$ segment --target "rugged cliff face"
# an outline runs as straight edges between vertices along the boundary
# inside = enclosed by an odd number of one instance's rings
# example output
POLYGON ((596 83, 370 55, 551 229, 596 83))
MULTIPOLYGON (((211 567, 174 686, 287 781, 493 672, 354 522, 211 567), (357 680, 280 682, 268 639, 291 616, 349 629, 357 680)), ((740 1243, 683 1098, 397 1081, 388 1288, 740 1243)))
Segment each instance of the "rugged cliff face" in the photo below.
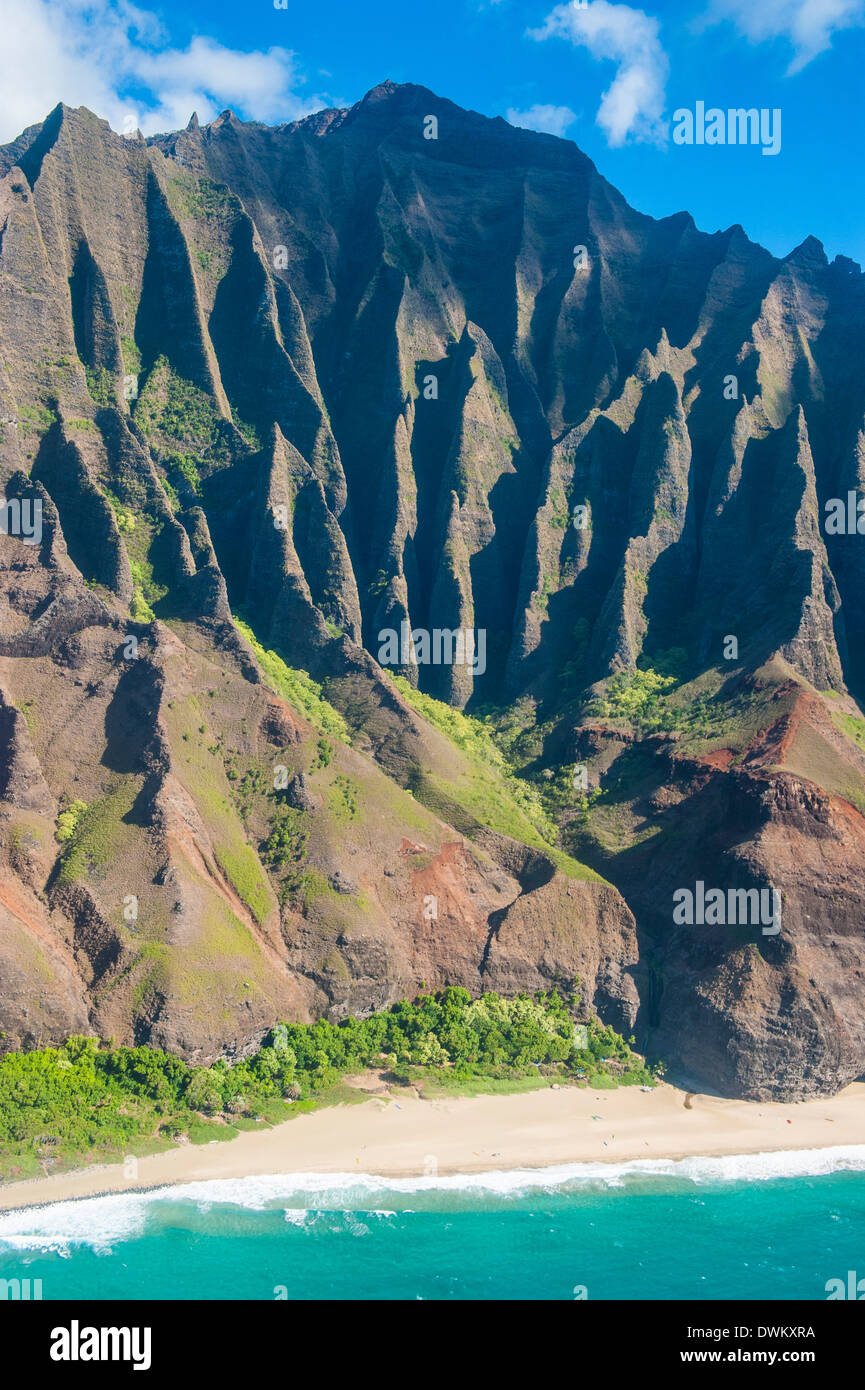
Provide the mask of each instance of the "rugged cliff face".
POLYGON ((685 213, 657 222, 633 211, 574 145, 464 112, 422 88, 383 84, 354 107, 271 129, 232 116, 147 142, 118 137, 89 112, 61 107, 0 152, 0 468, 11 535, 0 535, 0 1022, 9 1046, 85 1030, 167 1044, 197 1059, 248 1048, 276 1018, 363 1011, 444 981, 508 992, 573 981, 604 1016, 698 1082, 741 1094, 795 1096, 836 1088, 865 1069, 864 725, 854 698, 864 687, 863 536, 828 531, 825 504, 865 485, 865 291, 858 267, 809 241, 779 262, 735 228, 706 236, 685 213), (672 894, 701 880, 719 889, 769 886, 784 904, 781 932, 675 923, 672 894), (414 662, 382 641, 408 629, 483 634, 483 661, 414 662))

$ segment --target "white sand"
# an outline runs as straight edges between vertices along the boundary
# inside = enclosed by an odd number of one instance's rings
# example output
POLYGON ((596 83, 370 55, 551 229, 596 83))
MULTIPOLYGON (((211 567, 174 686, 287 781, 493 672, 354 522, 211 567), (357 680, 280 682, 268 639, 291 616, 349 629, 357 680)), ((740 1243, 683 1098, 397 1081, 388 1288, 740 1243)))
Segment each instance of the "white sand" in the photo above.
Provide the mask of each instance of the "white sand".
POLYGON ((411 1177, 434 1171, 441 1175, 581 1162, 620 1162, 637 1158, 680 1158, 865 1145, 865 1084, 855 1083, 833 1098, 789 1104, 736 1101, 694 1094, 687 1109, 685 1092, 664 1084, 647 1093, 634 1086, 605 1091, 567 1087, 510 1095, 424 1101, 396 1090, 388 1097, 304 1114, 277 1127, 243 1132, 233 1141, 182 1147, 138 1160, 133 1172, 124 1164, 106 1165, 0 1186, 0 1210, 205 1179, 315 1172, 356 1172, 391 1177, 411 1177))

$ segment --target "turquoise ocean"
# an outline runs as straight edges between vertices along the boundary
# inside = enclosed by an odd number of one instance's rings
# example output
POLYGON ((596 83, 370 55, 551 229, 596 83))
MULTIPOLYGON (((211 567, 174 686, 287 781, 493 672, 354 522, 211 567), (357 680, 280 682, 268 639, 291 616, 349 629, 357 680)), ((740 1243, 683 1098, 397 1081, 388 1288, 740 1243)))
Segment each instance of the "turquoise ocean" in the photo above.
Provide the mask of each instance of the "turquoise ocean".
POLYGON ((430 1300, 549 1299, 826 1299, 827 1280, 865 1274, 865 1146, 713 1159, 645 1160, 615 1165, 585 1164, 467 1176, 399 1180, 351 1175, 296 1175, 210 1181, 0 1213, 0 1279, 41 1280, 42 1299, 417 1299, 430 1300))

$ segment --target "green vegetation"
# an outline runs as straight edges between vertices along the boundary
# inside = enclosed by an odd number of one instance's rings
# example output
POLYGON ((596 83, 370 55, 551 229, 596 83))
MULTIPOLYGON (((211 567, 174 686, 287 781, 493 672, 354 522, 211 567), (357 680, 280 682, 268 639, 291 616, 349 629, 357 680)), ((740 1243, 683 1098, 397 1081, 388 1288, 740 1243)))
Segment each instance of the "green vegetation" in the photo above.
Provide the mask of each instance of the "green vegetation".
POLYGON ((175 487, 167 476, 161 479, 163 489, 167 498, 172 511, 176 514, 183 509, 182 503, 175 487))
POLYGON ((830 713, 833 722, 839 730, 845 734, 861 749, 865 749, 865 719, 831 709, 830 713))
POLYGON ((248 768, 241 777, 232 757, 224 755, 220 741, 211 744, 198 700, 191 696, 180 702, 169 702, 166 714, 166 723, 180 765, 182 780, 205 818, 219 867, 256 921, 260 922, 266 917, 271 905, 267 879, 253 850, 245 838, 245 821, 264 782, 260 769, 248 768))
POLYGON ((333 754, 333 745, 327 738, 323 737, 318 740, 315 756, 310 764, 310 772, 329 766, 332 760, 333 754))
MULTIPOLYGON (((189 491, 194 495, 198 495, 200 488, 200 478, 198 469, 193 459, 182 454, 170 453, 165 454, 162 461, 167 470, 174 473, 178 480, 182 479, 186 484, 189 491)), ((172 488, 176 491, 175 485, 171 483, 172 488)))
POLYGON ((130 610, 134 621, 153 622, 155 616, 152 605, 165 597, 168 592, 167 586, 158 584, 154 578, 153 567, 147 554, 140 554, 138 559, 129 554, 130 568, 133 581, 133 597, 130 610))
POLYGON ((379 569, 376 574, 367 586, 367 593, 371 598, 378 597, 386 590, 389 581, 388 576, 385 570, 379 569))
POLYGON ((126 374, 138 376, 141 372, 142 366, 141 354, 134 340, 131 336, 126 335, 121 338, 121 350, 124 367, 126 374))
POLYGON ((133 596, 130 605, 130 613, 133 621, 147 623, 154 621, 155 616, 154 607, 169 594, 168 585, 158 582, 152 557, 162 548, 163 528, 162 518, 147 510, 141 498, 134 498, 138 510, 121 500, 106 487, 103 493, 114 514, 117 525, 125 543, 133 585, 133 596))
POLYGON ((560 583, 558 572, 545 576, 541 589, 537 594, 535 598, 535 606, 539 612, 546 614, 548 611, 550 597, 558 590, 560 583))
POLYGON ((258 662, 272 689, 302 714, 322 735, 327 734, 346 743, 351 743, 348 727, 342 716, 323 696, 321 686, 304 671, 289 667, 278 654, 263 647, 247 624, 236 618, 234 622, 252 648, 258 662))
POLYGON ((309 832, 303 829, 304 812, 281 802, 269 820, 269 833, 261 845, 259 853, 263 863, 276 872, 290 865, 294 865, 305 857, 309 832))
POLYGON ((174 1055, 144 1047, 112 1047, 92 1038, 72 1037, 62 1047, 7 1053, 0 1061, 0 1174, 5 1178, 33 1173, 47 1160, 55 1167, 162 1147, 187 1135, 193 1143, 231 1136, 260 1117, 271 1123, 349 1094, 339 1079, 372 1068, 387 1068, 392 1082, 427 1084, 432 1092, 524 1089, 557 1081, 596 1085, 649 1083, 652 1076, 620 1036, 596 1020, 576 1025, 577 997, 566 1001, 555 992, 506 1000, 491 992, 473 1001, 465 989, 450 988, 360 1019, 276 1026, 256 1055, 232 1065, 220 1060, 209 1067, 191 1067, 174 1055))
POLYGON ((157 583, 155 579, 153 567, 148 554, 141 554, 138 559, 129 554, 130 568, 135 589, 147 605, 157 602, 169 592, 167 586, 157 583))
POLYGON ((37 721, 38 711, 35 700, 29 698, 16 705, 23 717, 31 735, 35 734, 37 727, 37 721))
POLYGON ((546 808, 539 787, 517 774, 495 738, 495 720, 491 715, 482 719, 468 715, 413 688, 404 678, 388 673, 401 694, 419 713, 462 751, 466 758, 465 773, 450 780, 433 773, 421 773, 412 784, 412 792, 423 805, 467 835, 483 825, 544 852, 568 877, 601 881, 599 875, 557 847, 558 828, 546 808))
POLYGON ((217 846, 214 851, 219 867, 229 880, 255 919, 259 924, 263 922, 269 910, 270 902, 257 859, 252 849, 246 845, 238 845, 233 849, 217 846))
POLYGON ((213 430, 219 422, 220 418, 211 398, 192 382, 177 375, 163 356, 155 362, 146 387, 139 397, 135 412, 136 421, 147 434, 155 432, 180 440, 194 441, 204 448, 210 444, 213 430))
POLYGON ((229 464, 235 450, 236 437, 230 423, 220 414, 212 397, 193 382, 179 375, 164 356, 160 356, 154 364, 134 405, 134 420, 146 437, 163 467, 171 471, 175 487, 183 479, 193 491, 197 491, 202 464, 218 469, 229 464))
POLYGON ((88 390, 93 400, 99 405, 105 407, 116 405, 117 401, 114 382, 110 372, 104 366, 97 369, 85 366, 85 374, 88 390))
POLYGON ((155 621, 155 613, 143 595, 139 586, 134 586, 132 599, 130 605, 130 616, 135 623, 150 623, 155 621))
POLYGON ((89 805, 77 799, 58 816, 57 839, 64 845, 59 876, 61 882, 69 882, 86 877, 93 870, 107 864, 120 853, 129 833, 129 826, 126 820, 133 807, 140 785, 139 778, 121 780, 116 787, 98 800, 89 805))
POLYGON ((665 728, 669 723, 668 712, 664 704, 663 697, 676 682, 674 676, 663 675, 651 669, 639 670, 631 672, 620 672, 611 678, 607 686, 605 695, 591 702, 586 711, 587 716, 608 720, 623 720, 647 730, 665 728))
POLYGON ((18 420, 20 431, 25 437, 32 433, 41 436, 57 421, 58 417, 55 407, 47 405, 43 402, 39 402, 33 406, 20 406, 18 413, 18 420))
POLYGON ((207 178, 197 178, 185 171, 173 173, 170 184, 172 199, 186 216, 201 220, 223 215, 233 207, 239 209, 239 202, 226 186, 215 183, 207 178))
POLYGON ((471 759, 505 782, 507 794, 542 838, 550 842, 554 841, 556 832, 555 827, 545 814, 539 796, 530 785, 514 776, 510 765, 494 740, 486 723, 416 689, 403 677, 391 674, 391 679, 405 699, 431 724, 445 735, 471 759))
POLYGON ((250 449, 258 452, 263 446, 263 439, 257 427, 240 416, 232 406, 232 419, 236 428, 250 449))
POLYGON ((357 798, 359 793, 359 787, 351 778, 339 774, 334 780, 328 792, 328 804, 335 821, 344 823, 356 819, 358 812, 357 798))
POLYGON ((291 872, 283 879, 279 892, 281 904, 287 903, 305 914, 315 900, 330 896, 336 896, 335 891, 321 872, 314 868, 291 872))
MULTIPOLYGON (((242 820, 247 823, 258 797, 269 795, 271 789, 263 770, 257 766, 252 766, 246 770, 239 782, 235 785, 237 775, 234 769, 230 756, 225 759, 226 763, 226 776, 231 783, 234 801, 242 820)), ((208 752, 219 752, 219 743, 209 746, 208 752)), ((198 729, 201 734, 206 733, 206 727, 202 724, 198 729)))
POLYGON ((642 667, 632 672, 619 672, 608 683, 604 694, 588 703, 583 710, 583 718, 626 723, 641 735, 657 732, 679 732, 684 743, 694 746, 716 740, 732 748, 745 747, 761 727, 772 690, 757 684, 741 683, 737 687, 724 679, 720 672, 710 670, 694 681, 684 682, 683 673, 688 663, 687 653, 679 647, 655 656, 653 667, 642 667))
POLYGON ((549 503, 551 514, 551 525, 558 529, 567 530, 570 518, 570 514, 567 500, 561 488, 552 488, 549 497, 549 503))
POLYGON ((84 801, 75 799, 68 808, 59 814, 56 834, 56 838, 62 843, 74 840, 84 814, 87 810, 87 805, 84 801))

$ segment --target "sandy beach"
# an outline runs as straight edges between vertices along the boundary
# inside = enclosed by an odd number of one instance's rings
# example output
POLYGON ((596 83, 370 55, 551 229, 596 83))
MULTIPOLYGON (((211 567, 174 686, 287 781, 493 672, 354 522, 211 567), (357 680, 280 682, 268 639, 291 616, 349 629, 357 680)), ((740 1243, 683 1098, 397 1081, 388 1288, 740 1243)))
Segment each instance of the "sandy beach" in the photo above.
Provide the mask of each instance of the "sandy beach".
POLYGON ((465 1173, 582 1162, 620 1163, 631 1159, 708 1157, 865 1144, 865 1083, 854 1083, 834 1098, 789 1104, 738 1101, 684 1092, 664 1083, 649 1092, 632 1087, 606 1091, 568 1087, 517 1094, 429 1101, 397 1090, 354 1105, 343 1105, 303 1115, 280 1126, 241 1133, 235 1140, 199 1146, 186 1145, 127 1164, 104 1165, 0 1186, 0 1210, 200 1180, 312 1172, 373 1174, 386 1177, 465 1173))

